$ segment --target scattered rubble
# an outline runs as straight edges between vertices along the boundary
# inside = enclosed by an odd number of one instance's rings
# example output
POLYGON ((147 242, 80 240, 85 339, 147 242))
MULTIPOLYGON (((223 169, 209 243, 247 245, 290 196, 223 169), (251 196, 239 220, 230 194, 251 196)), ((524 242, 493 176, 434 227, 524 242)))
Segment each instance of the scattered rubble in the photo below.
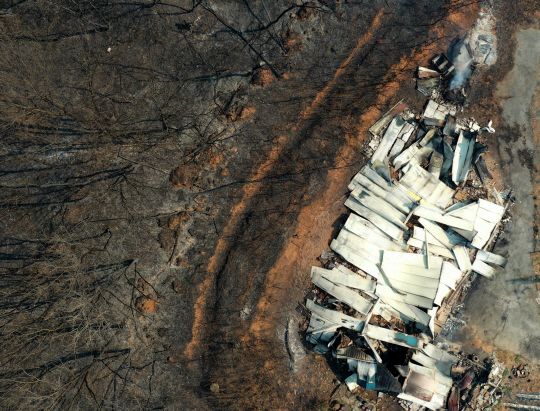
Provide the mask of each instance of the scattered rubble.
MULTIPOLYGON (((309 293, 305 307, 310 314, 309 324, 304 327, 306 339, 318 354, 331 356, 345 364, 350 374, 337 389, 355 391, 357 387, 386 393, 399 398, 399 404, 408 411, 416 411, 421 408, 458 410, 464 406, 475 410, 490 406, 501 398, 500 384, 504 367, 493 358, 481 365, 476 358, 466 358, 448 348, 441 336, 460 321, 451 315, 460 297, 470 286, 477 274, 492 279, 506 266, 506 258, 487 251, 496 236, 512 202, 512 193, 483 189, 485 181, 492 178, 482 155, 489 149, 478 137, 482 132, 495 133, 490 123, 482 128, 473 118, 458 118, 466 102, 467 70, 474 70, 475 64, 486 64, 495 42, 477 29, 455 45, 451 60, 445 53, 432 58, 433 67, 419 67, 417 85, 418 91, 429 97, 423 113, 413 113, 404 101, 400 101, 369 129, 374 137, 367 150, 371 156, 370 162, 357 173, 349 185, 350 194, 344 204, 351 212, 337 236, 319 258, 324 267, 312 267, 311 277, 316 289, 309 293)), ((364 410, 369 408, 361 399, 348 405, 364 410)), ((526 376, 526 368, 511 370, 517 378, 526 376)))

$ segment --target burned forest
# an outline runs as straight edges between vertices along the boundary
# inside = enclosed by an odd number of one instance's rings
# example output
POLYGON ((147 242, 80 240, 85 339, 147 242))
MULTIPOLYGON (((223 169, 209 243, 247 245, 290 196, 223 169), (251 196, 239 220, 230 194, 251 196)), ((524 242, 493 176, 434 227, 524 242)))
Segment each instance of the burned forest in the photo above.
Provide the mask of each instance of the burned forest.
POLYGON ((540 98, 536 91, 540 61, 540 19, 535 1, 269 0, 132 0, 5 0, 0 7, 0 409, 9 411, 74 410, 321 410, 482 409, 508 406, 535 406, 536 363, 540 360, 539 292, 537 288, 536 151, 540 98), (511 390, 528 380, 529 388, 516 397, 511 390))

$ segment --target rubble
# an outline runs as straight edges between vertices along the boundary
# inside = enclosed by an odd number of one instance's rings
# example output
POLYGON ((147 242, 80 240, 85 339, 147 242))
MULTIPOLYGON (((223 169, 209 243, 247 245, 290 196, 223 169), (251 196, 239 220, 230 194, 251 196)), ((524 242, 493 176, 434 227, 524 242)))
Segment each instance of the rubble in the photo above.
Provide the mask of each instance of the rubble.
MULTIPOLYGON (((323 251, 320 260, 326 268, 312 267, 312 283, 323 292, 312 293, 305 306, 312 313, 305 339, 314 345, 314 351, 323 355, 330 351, 336 360, 345 362, 351 374, 343 381, 350 391, 362 387, 396 396, 404 409, 414 411, 424 408, 435 410, 446 408, 457 411, 463 403, 474 409, 493 402, 502 378, 502 365, 493 360, 486 367, 443 348, 438 337, 460 320, 450 315, 461 294, 468 289, 477 273, 492 279, 506 266, 506 258, 487 251, 512 200, 511 191, 503 194, 496 190, 491 195, 497 203, 484 199, 486 191, 466 185, 472 168, 478 177, 474 182, 481 187, 491 176, 482 157, 489 147, 476 139, 483 132, 495 133, 490 123, 483 129, 473 118, 459 118, 465 96, 466 78, 459 79, 460 97, 449 102, 444 95, 452 85, 450 81, 471 65, 485 61, 488 41, 476 33, 459 41, 454 50, 454 62, 442 53, 432 60, 435 69, 419 66, 417 84, 418 91, 430 97, 422 114, 414 114, 402 99, 369 129, 373 136, 371 161, 356 174, 349 185, 350 194, 344 203, 351 213, 330 246, 332 251, 323 251)), ((526 371, 516 369, 514 375, 519 376, 526 371)))

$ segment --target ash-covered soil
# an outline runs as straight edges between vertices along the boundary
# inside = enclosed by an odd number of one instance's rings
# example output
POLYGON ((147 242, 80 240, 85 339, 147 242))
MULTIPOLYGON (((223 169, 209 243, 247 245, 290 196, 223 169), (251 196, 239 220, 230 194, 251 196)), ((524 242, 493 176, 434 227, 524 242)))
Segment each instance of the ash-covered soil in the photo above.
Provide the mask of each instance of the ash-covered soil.
MULTIPOLYGON (((414 88, 413 71, 465 32, 475 20, 478 7, 471 1, 323 1, 300 4, 283 1, 205 1, 57 2, 9 0, 0 11, 0 132, 3 140, 0 165, 2 244, 0 269, 1 309, 0 404, 6 410, 78 409, 185 410, 315 409, 329 399, 334 377, 324 360, 294 354, 294 310, 308 283, 309 267, 327 244, 340 215, 348 181, 364 162, 363 147, 368 127, 400 98, 421 106, 422 102, 414 88)), ((503 18, 510 8, 502 8, 501 25, 512 26, 503 18)))

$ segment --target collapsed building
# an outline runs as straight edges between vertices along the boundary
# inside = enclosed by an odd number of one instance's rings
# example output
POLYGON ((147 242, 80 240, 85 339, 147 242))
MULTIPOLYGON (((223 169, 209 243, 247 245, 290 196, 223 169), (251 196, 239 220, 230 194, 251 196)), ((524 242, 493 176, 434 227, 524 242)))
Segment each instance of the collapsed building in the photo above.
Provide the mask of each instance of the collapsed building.
MULTIPOLYGON (((484 198, 456 200, 456 192, 475 173, 481 184, 492 178, 483 156, 488 147, 477 139, 482 132, 494 133, 491 124, 483 128, 472 119, 458 119, 459 103, 445 99, 445 90, 454 87, 450 81, 456 70, 451 59, 444 54, 433 58, 433 68, 419 67, 417 89, 429 98, 422 113, 414 114, 401 100, 370 128, 372 154, 369 163, 356 174, 349 185, 350 194, 344 204, 351 212, 338 234, 321 256, 322 267, 312 267, 311 280, 317 288, 307 296, 305 308, 311 313, 306 338, 318 355, 331 352, 335 359, 346 362, 351 375, 344 380, 351 391, 359 386, 397 396, 405 404, 416 404, 434 410, 446 408, 456 411, 465 397, 460 391, 466 389, 475 375, 472 365, 463 368, 463 358, 442 348, 438 337, 449 319, 452 308, 474 272, 491 279, 506 265, 506 259, 488 251, 511 201, 511 192, 504 196, 493 188, 493 202, 484 198)), ((466 57, 488 58, 476 49, 474 54, 463 40, 457 47, 459 66, 467 65, 466 57)), ((481 52, 490 54, 483 41, 481 52)))

